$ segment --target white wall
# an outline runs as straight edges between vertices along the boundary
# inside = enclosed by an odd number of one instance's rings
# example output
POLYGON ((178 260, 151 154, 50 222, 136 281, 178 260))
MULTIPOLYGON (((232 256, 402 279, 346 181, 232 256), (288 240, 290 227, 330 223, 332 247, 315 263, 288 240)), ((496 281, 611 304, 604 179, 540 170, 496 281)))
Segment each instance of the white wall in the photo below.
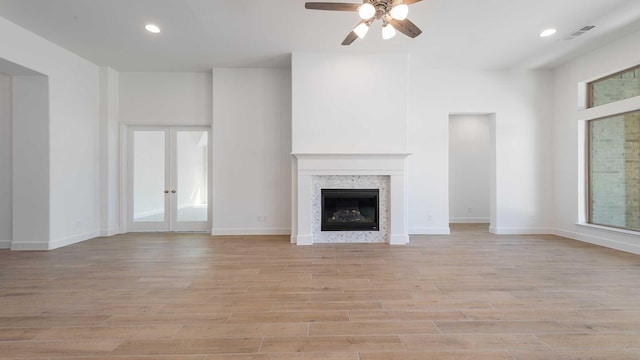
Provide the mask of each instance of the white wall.
POLYGON ((50 136, 51 216, 51 247, 57 247, 95 237, 100 234, 100 159, 98 75, 98 68, 94 65, 78 58, 77 64, 68 64, 74 68, 65 69, 64 73, 50 75, 50 136))
POLYGON ((13 172, 12 155, 13 157, 12 146, 12 82, 10 76, 0 72, 0 248, 9 248, 12 238, 12 198, 13 186, 12 182, 13 172))
POLYGON ((13 235, 11 248, 16 250, 31 249, 48 249, 50 244, 50 193, 49 166, 50 132, 48 120, 49 110, 49 86, 47 76, 13 76, 13 130, 13 198, 12 221, 13 235))
MULTIPOLYGON (((554 71, 553 106, 554 115, 552 131, 553 137, 553 168, 554 172, 553 203, 550 208, 554 209, 555 230, 556 234, 640 254, 640 238, 637 233, 624 233, 594 228, 577 224, 580 220, 580 214, 583 210, 579 204, 583 204, 582 179, 584 168, 582 159, 581 138, 579 127, 583 111, 579 111, 579 83, 592 80, 640 64, 640 32, 636 32, 559 67, 554 71)), ((631 99, 625 103, 640 104, 638 99, 631 99)), ((615 108, 622 106, 623 102, 609 105, 615 108)))
POLYGON ((451 115, 449 125, 449 185, 450 223, 489 223, 490 217, 491 139, 491 120, 489 115, 451 115))
POLYGON ((449 113, 482 113, 495 114, 496 162, 495 178, 497 191, 495 199, 496 205, 495 221, 492 231, 499 233, 548 233, 551 220, 549 216, 551 186, 549 138, 551 75, 548 71, 475 71, 427 69, 415 64, 409 71, 409 152, 414 154, 409 157, 409 227, 412 234, 448 233, 449 211, 448 151, 449 113))
POLYGON ((494 195, 491 200, 495 207, 492 231, 498 233, 551 233, 548 209, 551 203, 550 140, 548 134, 551 111, 551 73, 547 71, 477 71, 428 69, 407 61, 406 55, 342 55, 294 53, 292 62, 293 84, 293 153, 362 152, 409 152, 408 186, 409 202, 409 232, 413 234, 449 234, 449 113, 478 113, 495 114, 491 119, 496 138, 492 150, 496 154, 492 172, 494 195), (353 134, 362 134, 362 140, 351 141, 353 134), (404 113, 408 120, 405 126, 404 113))
POLYGON ((213 195, 213 234, 289 234, 291 225, 291 76, 290 70, 274 69, 213 69, 213 195))
POLYGON ((294 53, 292 59, 293 92, 292 107, 293 136, 292 149, 294 153, 407 153, 407 103, 408 59, 407 55, 391 54, 361 54, 357 55, 305 53, 294 53))
POLYGON ((119 73, 119 95, 120 121, 124 124, 147 125, 199 125, 210 126, 212 116, 211 99, 211 73, 206 72, 200 73, 125 73, 119 73))
MULTIPOLYGON (((98 130, 99 120, 98 97, 98 67, 74 54, 17 26, 3 18, 0 19, 0 58, 38 72, 48 77, 49 95, 49 104, 48 123, 50 131, 48 138, 49 150, 48 183, 49 205, 51 217, 47 227, 51 230, 47 239, 33 239, 38 243, 33 246, 38 248, 46 244, 49 249, 94 237, 99 234, 99 206, 100 202, 99 189, 99 145, 98 130)), ((14 162, 14 172, 18 165, 14 162)), ((14 145, 17 140, 14 135, 14 145)))

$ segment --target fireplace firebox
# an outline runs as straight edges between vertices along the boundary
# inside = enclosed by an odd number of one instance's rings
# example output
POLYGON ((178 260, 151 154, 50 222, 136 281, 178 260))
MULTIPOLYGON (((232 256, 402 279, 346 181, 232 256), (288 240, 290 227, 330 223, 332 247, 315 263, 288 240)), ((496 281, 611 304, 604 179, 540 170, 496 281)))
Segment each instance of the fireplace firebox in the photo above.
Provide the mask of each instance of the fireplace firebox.
POLYGON ((322 189, 321 192, 321 231, 379 231, 379 189, 322 189))

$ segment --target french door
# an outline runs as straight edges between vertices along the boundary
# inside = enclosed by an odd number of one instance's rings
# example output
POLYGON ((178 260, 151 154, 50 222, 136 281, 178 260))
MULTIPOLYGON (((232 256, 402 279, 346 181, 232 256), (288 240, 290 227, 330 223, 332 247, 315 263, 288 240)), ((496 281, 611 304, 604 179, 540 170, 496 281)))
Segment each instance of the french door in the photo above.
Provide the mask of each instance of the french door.
POLYGON ((210 229, 209 188, 209 128, 191 127, 163 127, 141 126, 139 127, 130 127, 128 133, 128 162, 127 166, 128 186, 128 204, 127 215, 128 231, 206 231, 210 229))

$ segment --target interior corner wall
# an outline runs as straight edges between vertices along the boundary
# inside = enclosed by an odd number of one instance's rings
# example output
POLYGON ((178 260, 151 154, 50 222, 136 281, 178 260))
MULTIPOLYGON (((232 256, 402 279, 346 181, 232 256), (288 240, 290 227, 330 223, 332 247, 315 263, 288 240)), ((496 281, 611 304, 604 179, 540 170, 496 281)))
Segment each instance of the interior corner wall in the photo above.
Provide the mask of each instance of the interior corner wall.
MULTIPOLYGON (((35 239, 38 249, 50 249, 89 239, 99 235, 100 212, 99 126, 98 85, 99 77, 98 66, 0 17, 0 58, 42 74, 48 78, 48 98, 47 128, 49 132, 45 144, 49 144, 47 151, 44 155, 48 162, 46 178, 46 198, 39 198, 37 202, 24 205, 39 208, 46 205, 49 218, 46 224, 37 226, 47 226, 46 238, 42 238, 45 232, 38 233, 39 238, 35 239)), ((18 165, 14 160, 14 190, 16 187, 15 177, 18 165)), ((14 135, 14 150, 18 140, 14 135)), ((17 121, 14 116, 14 133, 17 121)), ((17 199, 14 195, 14 207, 17 199)))
POLYGON ((6 248, 10 248, 12 237, 12 223, 13 219, 12 212, 13 184, 12 179, 13 175, 12 126, 12 81, 11 76, 0 73, 0 170, 0 249, 6 248))
POLYGON ((415 64, 409 68, 409 152, 414 154, 408 157, 409 169, 409 234, 440 234, 449 232, 449 202, 448 195, 449 113, 480 113, 495 114, 496 166, 495 222, 492 231, 503 234, 551 233, 549 215, 551 186, 549 125, 551 114, 551 71, 484 71, 428 69, 415 64))
POLYGON ((619 232, 579 225, 581 210, 578 205, 583 203, 584 194, 578 191, 584 167, 581 163, 581 143, 579 127, 580 120, 579 99, 579 83, 596 79, 640 64, 640 59, 637 55, 640 51, 640 31, 623 37, 607 45, 564 64, 556 68, 553 73, 553 125, 552 129, 554 150, 552 159, 554 178, 553 187, 554 231, 558 235, 613 248, 640 254, 640 237, 636 234, 619 232))
POLYGON ((120 146, 119 97, 119 73, 113 69, 103 66, 100 70, 100 187, 101 194, 100 218, 100 231, 102 236, 110 236, 121 232, 120 221, 120 160, 119 156, 120 146))
POLYGON ((450 134, 449 139, 449 185, 450 223, 490 223, 491 153, 491 124, 490 115, 451 115, 449 121, 450 134))
POLYGON ((287 69, 213 69, 213 131, 212 135, 213 177, 213 212, 212 235, 249 235, 290 234, 291 222, 291 71, 287 69))

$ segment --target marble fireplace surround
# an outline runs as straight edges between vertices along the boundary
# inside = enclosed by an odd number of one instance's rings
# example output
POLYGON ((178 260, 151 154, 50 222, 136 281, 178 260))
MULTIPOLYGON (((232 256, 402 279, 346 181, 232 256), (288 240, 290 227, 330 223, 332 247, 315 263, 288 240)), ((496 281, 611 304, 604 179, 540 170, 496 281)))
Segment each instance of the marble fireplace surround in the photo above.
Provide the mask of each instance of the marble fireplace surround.
POLYGON ((291 242, 300 245, 311 245, 315 243, 347 243, 368 242, 377 243, 384 242, 394 245, 404 245, 409 242, 408 229, 406 170, 406 159, 410 154, 405 153, 381 154, 309 154, 293 153, 296 160, 297 189, 294 193, 293 206, 292 233, 291 242), (317 228, 320 220, 313 218, 319 216, 317 194, 323 186, 335 188, 373 188, 371 184, 379 184, 379 188, 388 194, 384 209, 387 226, 376 234, 372 232, 320 232, 317 228))

